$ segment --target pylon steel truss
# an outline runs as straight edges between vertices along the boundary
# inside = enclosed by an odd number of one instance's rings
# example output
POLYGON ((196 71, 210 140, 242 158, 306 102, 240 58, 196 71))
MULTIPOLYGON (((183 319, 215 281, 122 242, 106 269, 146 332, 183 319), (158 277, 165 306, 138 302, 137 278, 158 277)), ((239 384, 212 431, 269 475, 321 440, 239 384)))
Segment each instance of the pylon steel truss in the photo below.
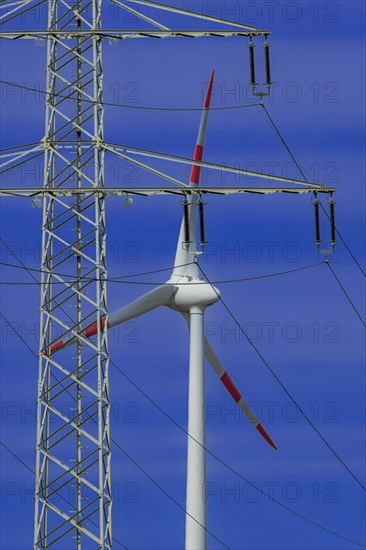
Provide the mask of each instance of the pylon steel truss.
MULTIPOLYGON (((41 321, 38 402, 37 451, 34 548, 112 548, 111 520, 110 438, 107 335, 100 320, 106 318, 106 253, 105 198, 96 194, 64 198, 49 193, 43 199, 43 224, 41 321), (74 350, 53 356, 48 353, 52 344, 71 329, 78 339, 74 350), (91 339, 80 329, 94 320, 96 339, 91 339), (74 275, 76 282, 71 284, 57 273, 74 275)), ((43 142, 44 154, 44 187, 48 190, 65 187, 103 189, 104 173, 102 84, 102 41, 95 32, 101 28, 101 0, 49 0, 48 11, 46 129, 43 142), (67 36, 67 30, 80 32, 74 39, 67 36), (62 144, 74 141, 74 147, 64 149, 62 144)))

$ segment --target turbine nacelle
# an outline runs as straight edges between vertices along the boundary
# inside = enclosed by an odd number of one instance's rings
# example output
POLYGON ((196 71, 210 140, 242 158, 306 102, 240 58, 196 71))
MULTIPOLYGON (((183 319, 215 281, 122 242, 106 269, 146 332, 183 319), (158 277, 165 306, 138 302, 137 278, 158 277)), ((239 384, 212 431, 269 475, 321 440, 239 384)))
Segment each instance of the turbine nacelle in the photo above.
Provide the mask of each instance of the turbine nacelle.
POLYGON ((202 279, 198 278, 183 277, 174 283, 175 292, 169 307, 183 313, 188 313, 194 306, 204 311, 209 306, 218 302, 221 295, 220 291, 202 279))

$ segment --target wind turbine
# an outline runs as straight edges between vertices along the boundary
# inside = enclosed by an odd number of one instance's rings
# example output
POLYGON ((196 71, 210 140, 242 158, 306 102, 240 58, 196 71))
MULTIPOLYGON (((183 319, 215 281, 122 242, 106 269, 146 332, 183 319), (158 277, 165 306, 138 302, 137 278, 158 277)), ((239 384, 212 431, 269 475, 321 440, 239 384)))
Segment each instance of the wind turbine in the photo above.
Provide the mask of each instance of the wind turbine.
MULTIPOLYGON (((187 550, 207 550, 206 475, 206 455, 205 451, 206 439, 205 420, 203 415, 205 399, 205 378, 204 367, 205 357, 245 416, 254 426, 271 447, 278 449, 237 388, 209 343, 204 336, 204 315, 207 308, 219 300, 221 292, 201 277, 197 259, 196 218, 198 197, 197 193, 186 193, 185 214, 182 220, 172 275, 167 282, 113 313, 108 315, 108 326, 105 328, 105 317, 100 318, 100 327, 96 321, 84 329, 81 337, 89 338, 104 330, 138 317, 161 306, 166 306, 181 313, 187 322, 190 333, 188 417, 188 436, 187 473, 185 546, 187 550)), ((206 94, 194 156, 194 161, 202 161, 206 134, 214 78, 214 71, 212 71, 206 94)), ((59 340, 43 352, 48 355, 77 342, 79 335, 71 335, 67 338, 59 340)), ((193 189, 199 186, 201 167, 193 163, 188 187, 193 189)))

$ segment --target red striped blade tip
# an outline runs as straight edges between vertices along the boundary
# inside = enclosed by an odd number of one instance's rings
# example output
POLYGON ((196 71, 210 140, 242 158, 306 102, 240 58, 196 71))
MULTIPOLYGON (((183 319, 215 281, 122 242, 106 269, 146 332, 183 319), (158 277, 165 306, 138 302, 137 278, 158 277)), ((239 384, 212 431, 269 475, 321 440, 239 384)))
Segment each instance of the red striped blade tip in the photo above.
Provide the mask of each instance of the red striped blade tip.
POLYGON ((62 340, 60 340, 42 351, 42 355, 47 356, 49 356, 58 351, 58 350, 64 346, 64 341, 62 340))
MULTIPOLYGON (((98 330, 97 325, 97 321, 95 321, 95 322, 88 326, 84 331, 85 336, 90 337, 91 337, 97 334, 98 330)), ((102 316, 100 319, 100 327, 101 333, 104 329, 105 321, 105 316, 102 316)))
POLYGON ((256 428, 257 430, 267 442, 273 449, 278 450, 277 447, 269 435, 260 423, 259 423, 256 428))
POLYGON ((205 109, 209 109, 210 107, 210 105, 212 94, 213 85, 215 72, 214 69, 213 69, 211 73, 210 79, 207 90, 206 95, 204 106, 205 109))

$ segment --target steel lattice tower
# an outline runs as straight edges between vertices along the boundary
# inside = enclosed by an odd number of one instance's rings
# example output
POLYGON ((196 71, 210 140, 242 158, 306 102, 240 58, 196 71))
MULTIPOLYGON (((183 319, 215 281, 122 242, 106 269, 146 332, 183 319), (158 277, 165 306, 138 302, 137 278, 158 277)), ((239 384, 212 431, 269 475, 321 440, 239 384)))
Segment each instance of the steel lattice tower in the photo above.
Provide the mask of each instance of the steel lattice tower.
MULTIPOLYGON (((102 193, 64 198, 49 193, 43 199, 41 324, 39 374, 34 549, 65 547, 66 537, 74 536, 77 548, 88 547, 111 548, 111 505, 109 399, 107 335, 102 319, 106 319, 106 254, 105 199, 102 193), (51 352, 53 343, 71 330, 78 341, 71 353, 65 350, 52 357, 51 352), (81 328, 92 321, 97 321, 89 334, 82 333, 81 328), (98 336, 90 341, 91 332, 98 336), (51 499, 57 493, 57 499, 51 499)), ((102 0, 80 0, 70 3, 59 0, 49 0, 48 9, 46 129, 44 141, 44 187, 48 189, 67 187, 103 189, 104 179, 102 80, 102 40, 96 33, 101 27, 102 0)))

